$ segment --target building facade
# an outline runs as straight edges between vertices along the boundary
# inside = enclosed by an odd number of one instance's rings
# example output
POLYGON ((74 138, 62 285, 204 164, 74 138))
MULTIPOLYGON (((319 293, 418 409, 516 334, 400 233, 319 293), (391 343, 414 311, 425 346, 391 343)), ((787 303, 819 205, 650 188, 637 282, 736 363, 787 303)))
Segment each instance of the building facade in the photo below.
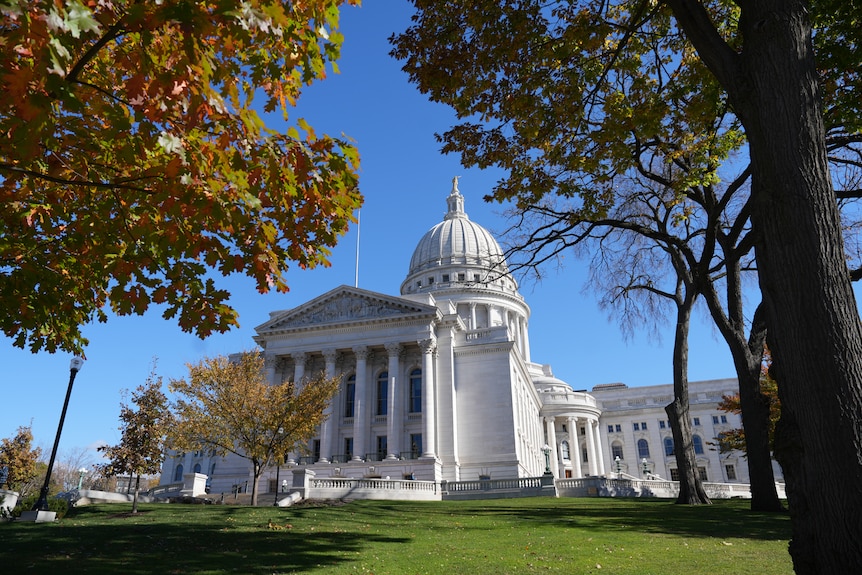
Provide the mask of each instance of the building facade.
MULTIPOLYGON (((274 383, 291 380, 300 384, 319 372, 342 378, 342 388, 327 409, 328 417, 305 450, 289 454, 284 468, 273 469, 262 491, 279 489, 278 473, 299 467, 311 468, 319 477, 382 477, 440 481, 534 477, 549 471, 557 477, 603 476, 611 473, 675 478, 672 437, 663 407, 673 399, 671 385, 631 388, 621 384, 603 385, 579 392, 554 376, 550 365, 532 362, 528 331, 530 311, 506 265, 500 245, 486 229, 468 219, 456 177, 447 199, 445 218, 420 238, 398 297, 347 286, 338 287, 294 309, 272 312, 268 321, 257 327, 254 339, 264 354, 268 380, 274 383)), ((690 383, 696 454, 702 477, 710 481, 748 482, 747 468, 741 454, 720 455, 712 444, 720 431, 741 426, 739 416, 718 412, 717 405, 722 395, 736 392, 735 379, 690 383)), ((201 452, 166 459, 161 483, 180 481, 186 472, 208 474, 211 492, 230 492, 249 481, 249 464, 239 457, 217 458, 201 452)))

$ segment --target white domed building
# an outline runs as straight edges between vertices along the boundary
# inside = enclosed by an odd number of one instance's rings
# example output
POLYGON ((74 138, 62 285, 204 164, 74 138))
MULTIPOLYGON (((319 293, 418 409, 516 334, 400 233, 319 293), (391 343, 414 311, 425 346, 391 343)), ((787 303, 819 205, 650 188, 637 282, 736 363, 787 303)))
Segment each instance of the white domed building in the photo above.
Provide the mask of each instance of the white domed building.
MULTIPOLYGON (((454 482, 467 480, 536 477, 548 472, 559 478, 603 475, 621 470, 638 476, 647 466, 650 473, 670 478, 675 470, 672 445, 664 411, 671 385, 629 389, 621 384, 595 387, 592 393, 577 391, 553 375, 550 366, 532 362, 529 340, 529 309, 508 269, 500 246, 487 230, 469 219, 455 178, 443 220, 430 229, 418 242, 398 297, 343 285, 293 309, 270 313, 270 320, 256 328, 255 340, 264 351, 270 381, 301 380, 320 371, 343 378, 342 388, 331 404, 329 416, 305 452, 289 454, 288 467, 310 469, 319 477, 382 477, 454 482), (608 412, 603 419, 603 396, 607 396, 608 412)), ((161 483, 181 480, 185 471, 209 474, 213 492, 226 492, 248 475, 248 462, 235 457, 215 460, 200 452, 166 460, 161 483)), ((692 384, 692 413, 719 426, 702 433, 704 442, 712 440, 721 429, 739 426, 739 416, 720 415, 716 408, 722 394, 735 391, 734 379, 692 384)), ((714 453, 702 454, 703 476, 715 481, 748 479, 741 456, 729 466, 714 453)), ((261 491, 277 490, 274 474, 261 491)))

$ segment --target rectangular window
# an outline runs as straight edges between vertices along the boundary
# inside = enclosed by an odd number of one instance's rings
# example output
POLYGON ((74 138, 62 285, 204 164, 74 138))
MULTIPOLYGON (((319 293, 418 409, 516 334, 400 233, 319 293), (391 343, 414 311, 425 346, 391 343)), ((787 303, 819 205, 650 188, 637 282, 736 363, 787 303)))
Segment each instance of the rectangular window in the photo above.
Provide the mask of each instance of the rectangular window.
POLYGON ((376 401, 376 415, 387 415, 388 411, 388 372, 384 372, 377 378, 376 401))
POLYGON ((719 423, 719 417, 714 415, 712 417, 712 422, 715 426, 716 425, 719 423))
POLYGON ((701 425, 699 417, 694 417, 693 420, 693 425, 695 426, 699 426, 701 425))
POLYGON ((344 439, 344 454, 348 462, 353 456, 353 437, 348 437, 344 439))
MULTIPOLYGON (((580 427, 579 431, 581 436, 584 436, 585 434, 585 427, 580 427)), ((619 431, 619 430, 620 429, 616 430, 619 431)))
POLYGON ((320 455, 321 443, 319 439, 314 439, 312 443, 312 453, 313 461, 316 462, 320 459, 320 455))
POLYGON ((728 481, 735 481, 737 478, 735 469, 734 465, 728 464, 729 465, 725 465, 725 469, 728 481))
POLYGON ((641 429, 645 431, 647 430, 647 423, 645 422, 641 422, 641 429))
POLYGON ((699 466, 698 471, 701 481, 708 481, 707 471, 705 467, 699 466))
POLYGON ((680 474, 678 469, 674 468, 670 468, 671 481, 679 481, 680 474))
POLYGON ((615 427, 615 431, 617 432, 621 432, 621 426, 620 424, 616 424, 615 427))
POLYGON ((417 459, 421 456, 423 447, 422 446, 422 434, 410 434, 410 459, 417 459))
POLYGON ((481 280, 480 275, 475 273, 473 277, 475 282, 479 283, 481 280))
POLYGON ((444 282, 448 282, 450 281, 450 277, 449 274, 443 274, 442 277, 442 281, 444 282))
POLYGON ((345 386, 344 395, 345 400, 344 407, 344 418, 350 418, 354 417, 355 409, 355 381, 348 381, 345 386))
POLYGON ((428 284, 430 285, 434 283, 434 279, 433 277, 429 277, 427 281, 428 284))
POLYGON ((465 274, 463 273, 458 273, 457 275, 458 281, 465 281, 465 274))
POLYGON ((409 382, 409 413, 422 413, 422 375, 421 370, 416 369, 411 372, 409 382))
POLYGON ((726 424, 728 422, 727 420, 727 416, 723 415, 720 418, 722 424, 726 424))
POLYGON ((614 426, 612 425, 607 425, 609 434, 614 432, 614 426))
POLYGON ((387 443, 387 436, 377 436, 376 440, 377 450, 376 456, 378 461, 385 459, 388 454, 387 452, 388 448, 387 443))
POLYGON ((639 423, 635 422, 634 424, 633 422, 633 430, 635 431, 639 431, 639 423))
POLYGON ((664 429, 666 428, 666 424, 665 420, 660 420, 659 423, 659 427, 660 429, 664 429))

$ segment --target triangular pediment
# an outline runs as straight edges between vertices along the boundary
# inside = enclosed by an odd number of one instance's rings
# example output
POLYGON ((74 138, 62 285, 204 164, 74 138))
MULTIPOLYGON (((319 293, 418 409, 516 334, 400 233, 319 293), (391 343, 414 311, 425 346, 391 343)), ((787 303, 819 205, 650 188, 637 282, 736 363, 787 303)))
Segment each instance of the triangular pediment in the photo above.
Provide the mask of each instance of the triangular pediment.
POLYGON ((347 286, 341 286, 293 309, 275 313, 270 320, 256 328, 258 335, 287 330, 349 324, 361 322, 394 321, 401 319, 414 319, 424 316, 432 319, 439 313, 436 307, 400 298, 347 286))

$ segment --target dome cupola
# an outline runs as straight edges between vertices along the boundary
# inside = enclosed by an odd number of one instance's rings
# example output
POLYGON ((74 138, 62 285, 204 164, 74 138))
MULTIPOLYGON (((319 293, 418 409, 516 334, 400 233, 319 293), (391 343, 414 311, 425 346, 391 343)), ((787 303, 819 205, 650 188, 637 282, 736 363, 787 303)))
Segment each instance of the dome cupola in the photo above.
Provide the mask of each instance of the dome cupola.
POLYGON ((517 284, 509 273, 503 253, 498 243, 488 230, 470 220, 464 209, 464 198, 458 187, 458 177, 454 177, 451 191, 446 199, 448 210, 442 221, 433 227, 422 237, 414 251, 407 276, 401 287, 401 294, 433 292, 448 288, 462 288, 472 286, 517 294, 517 284))

